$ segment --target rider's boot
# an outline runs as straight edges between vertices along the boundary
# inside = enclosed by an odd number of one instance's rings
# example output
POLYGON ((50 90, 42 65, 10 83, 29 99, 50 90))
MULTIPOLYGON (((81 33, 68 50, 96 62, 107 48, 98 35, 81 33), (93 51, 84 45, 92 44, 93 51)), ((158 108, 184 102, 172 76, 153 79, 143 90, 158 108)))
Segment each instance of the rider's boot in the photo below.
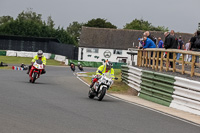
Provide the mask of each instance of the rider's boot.
POLYGON ((27 74, 29 74, 30 70, 28 68, 27 74))
POLYGON ((92 82, 92 85, 91 83, 90 87, 91 89, 94 85, 94 82, 92 82))
POLYGON ((31 64, 28 68, 27 74, 29 74, 30 70, 32 66, 31 64))

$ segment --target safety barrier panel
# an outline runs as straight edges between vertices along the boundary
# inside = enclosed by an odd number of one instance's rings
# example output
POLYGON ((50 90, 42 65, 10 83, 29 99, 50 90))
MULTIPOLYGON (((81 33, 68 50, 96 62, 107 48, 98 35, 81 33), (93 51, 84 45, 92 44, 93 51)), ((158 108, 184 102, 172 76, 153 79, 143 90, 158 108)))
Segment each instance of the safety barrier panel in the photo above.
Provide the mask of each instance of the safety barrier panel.
POLYGON ((146 71, 142 71, 142 77, 141 90, 138 96, 148 100, 161 104, 167 106, 169 106, 173 98, 172 99, 172 94, 174 90, 173 87, 174 77, 157 73, 156 72, 146 71))
POLYGON ((57 55, 56 54, 54 60, 62 62, 65 62, 66 58, 65 56, 57 55))
POLYGON ((98 67, 104 63, 100 62, 89 62, 85 61, 71 60, 69 58, 68 63, 69 66, 70 64, 73 63, 77 66, 78 64, 79 61, 80 63, 83 67, 98 67))
POLYGON ((122 72, 122 82, 124 82, 131 87, 139 92, 138 95, 140 97, 147 100, 160 104, 170 107, 189 112, 200 115, 200 82, 195 81, 173 76, 155 72, 142 70, 132 66, 123 65, 121 70, 122 72))
POLYGON ((4 51, 0 50, 0 56, 6 56, 6 51, 2 50, 4 51))
MULTIPOLYGON (((37 55, 37 52, 33 52, 21 51, 17 51, 10 50, 6 51, 6 56, 10 56, 23 57, 28 57, 32 58, 36 56, 34 55, 37 55)), ((50 53, 44 53, 44 56, 47 58, 45 59, 50 59, 51 55, 50 53)))
POLYGON ((6 52, 6 56, 17 56, 17 51, 9 50, 6 52))
POLYGON ((174 85, 175 92, 174 90, 173 95, 174 100, 172 102, 170 106, 171 107, 186 111, 196 114, 200 115, 200 82, 195 81, 182 78, 178 77, 175 77, 176 81, 174 83, 175 87, 174 85))
MULTIPOLYGON (((19 51, 17 51, 16 55, 17 53, 17 57, 28 57, 33 58, 34 57, 33 52, 19 51)), ((34 54, 37 55, 37 53, 34 54)))
POLYGON ((139 91, 141 90, 140 85, 140 84, 142 81, 141 82, 141 77, 142 73, 140 69, 130 66, 127 66, 123 65, 121 69, 122 73, 122 81, 132 88, 138 91, 139 91))

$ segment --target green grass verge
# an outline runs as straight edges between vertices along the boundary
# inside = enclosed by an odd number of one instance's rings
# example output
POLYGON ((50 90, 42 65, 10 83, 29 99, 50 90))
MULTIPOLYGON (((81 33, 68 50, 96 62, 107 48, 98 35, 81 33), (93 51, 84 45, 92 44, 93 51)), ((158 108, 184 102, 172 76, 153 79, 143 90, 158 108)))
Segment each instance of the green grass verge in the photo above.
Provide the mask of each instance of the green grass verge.
MULTIPOLYGON (((137 94, 133 94, 137 92, 133 92, 133 89, 129 87, 129 86, 122 82, 121 81, 121 69, 114 69, 115 71, 115 77, 119 78, 117 79, 119 80, 115 80, 113 85, 112 86, 108 91, 109 93, 113 93, 128 94, 132 94, 136 95, 137 94)), ((82 79, 89 84, 91 84, 91 81, 92 77, 81 77, 81 79, 82 79)), ((96 72, 88 72, 90 73, 86 73, 86 75, 91 76, 96 74, 96 72)))
MULTIPOLYGON (((5 56, 0 56, 0 63, 1 61, 7 64, 19 64, 23 63, 27 65, 31 64, 31 62, 32 58, 26 57, 19 57, 5 56)), ((56 61, 52 59, 47 59, 47 65, 53 65, 58 66, 63 65, 65 64, 58 61, 56 61)))
POLYGON ((4 67, 0 67, 0 69, 2 69, 9 70, 13 68, 10 66, 6 66, 4 67))

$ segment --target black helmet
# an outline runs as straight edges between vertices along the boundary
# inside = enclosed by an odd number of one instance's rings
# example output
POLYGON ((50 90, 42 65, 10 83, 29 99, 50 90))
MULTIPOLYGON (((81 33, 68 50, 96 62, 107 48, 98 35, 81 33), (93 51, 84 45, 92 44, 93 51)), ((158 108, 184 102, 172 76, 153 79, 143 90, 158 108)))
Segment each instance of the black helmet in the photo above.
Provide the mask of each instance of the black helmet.
POLYGON ((107 63, 106 61, 106 68, 111 69, 113 66, 112 62, 108 61, 107 63))
POLYGON ((43 51, 42 50, 38 50, 37 55, 38 53, 38 57, 42 57, 43 53, 43 51))

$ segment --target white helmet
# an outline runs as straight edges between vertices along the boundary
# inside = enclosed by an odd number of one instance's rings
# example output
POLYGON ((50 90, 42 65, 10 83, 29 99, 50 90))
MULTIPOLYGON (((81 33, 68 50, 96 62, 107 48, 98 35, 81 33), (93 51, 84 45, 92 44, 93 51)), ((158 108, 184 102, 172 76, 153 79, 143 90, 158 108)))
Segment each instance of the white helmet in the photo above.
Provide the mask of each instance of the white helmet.
POLYGON ((38 53, 38 57, 42 57, 43 53, 43 51, 42 50, 38 50, 37 55, 38 53))
POLYGON ((106 61, 106 68, 111 69, 113 66, 112 62, 108 61, 107 63, 106 61))

